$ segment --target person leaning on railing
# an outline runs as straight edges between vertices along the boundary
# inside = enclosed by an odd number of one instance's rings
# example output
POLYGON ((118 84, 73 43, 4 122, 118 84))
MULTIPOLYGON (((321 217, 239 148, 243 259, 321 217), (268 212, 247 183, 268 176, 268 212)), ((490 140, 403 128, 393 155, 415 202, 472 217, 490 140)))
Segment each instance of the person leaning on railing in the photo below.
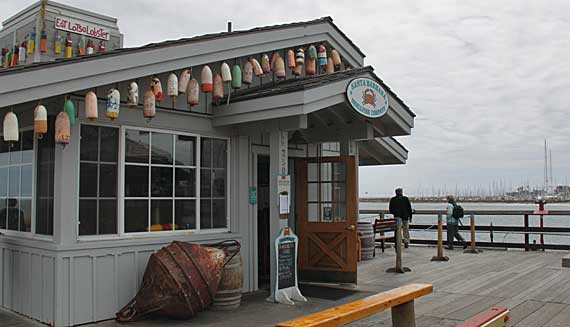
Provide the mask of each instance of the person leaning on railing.
POLYGON ((455 208, 457 204, 453 195, 448 195, 447 198, 448 205, 447 208, 447 249, 453 250, 453 242, 455 238, 462 243, 464 250, 467 246, 463 237, 459 234, 458 229, 459 218, 454 217, 453 213, 455 208))

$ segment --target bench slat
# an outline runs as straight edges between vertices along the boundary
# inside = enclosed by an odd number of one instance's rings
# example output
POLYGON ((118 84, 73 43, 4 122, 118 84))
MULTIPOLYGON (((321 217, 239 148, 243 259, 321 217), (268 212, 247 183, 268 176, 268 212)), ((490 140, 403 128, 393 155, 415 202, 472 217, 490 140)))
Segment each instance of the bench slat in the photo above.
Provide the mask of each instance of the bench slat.
POLYGON ((384 310, 413 300, 421 296, 431 293, 433 290, 433 286, 429 284, 411 284, 348 303, 281 323, 275 325, 278 327, 329 327, 340 326, 355 321, 384 310))

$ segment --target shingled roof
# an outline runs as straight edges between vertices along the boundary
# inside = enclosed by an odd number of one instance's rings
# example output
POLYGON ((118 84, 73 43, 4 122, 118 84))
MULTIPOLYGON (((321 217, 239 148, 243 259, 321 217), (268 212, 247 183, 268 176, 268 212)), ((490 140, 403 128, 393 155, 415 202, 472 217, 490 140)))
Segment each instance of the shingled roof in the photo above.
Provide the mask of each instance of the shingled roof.
POLYGON ((175 40, 171 40, 155 43, 151 43, 139 47, 121 48, 106 52, 89 55, 78 56, 70 58, 59 58, 54 61, 42 62, 12 67, 5 69, 0 69, 0 76, 16 73, 23 71, 27 71, 49 67, 69 64, 77 62, 122 55, 143 51, 180 45, 212 40, 241 35, 258 33, 263 32, 297 27, 301 26, 328 23, 350 43, 359 54, 365 57, 365 54, 333 23, 333 19, 329 16, 325 16, 314 20, 258 27, 247 30, 243 30, 228 32, 213 33, 187 38, 183 38, 175 40))

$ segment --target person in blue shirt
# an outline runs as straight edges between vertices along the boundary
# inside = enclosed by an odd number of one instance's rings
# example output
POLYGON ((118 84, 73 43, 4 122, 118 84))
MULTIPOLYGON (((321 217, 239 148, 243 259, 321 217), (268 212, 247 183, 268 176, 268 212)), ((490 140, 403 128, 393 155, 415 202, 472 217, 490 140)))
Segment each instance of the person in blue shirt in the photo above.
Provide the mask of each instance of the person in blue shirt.
POLYGON ((447 206, 447 249, 453 250, 453 242, 455 238, 462 243, 464 249, 466 247, 466 243, 464 239, 458 231, 458 227, 459 219, 454 217, 453 216, 453 210, 456 205, 455 199, 453 195, 447 195, 447 201, 448 205, 447 206))

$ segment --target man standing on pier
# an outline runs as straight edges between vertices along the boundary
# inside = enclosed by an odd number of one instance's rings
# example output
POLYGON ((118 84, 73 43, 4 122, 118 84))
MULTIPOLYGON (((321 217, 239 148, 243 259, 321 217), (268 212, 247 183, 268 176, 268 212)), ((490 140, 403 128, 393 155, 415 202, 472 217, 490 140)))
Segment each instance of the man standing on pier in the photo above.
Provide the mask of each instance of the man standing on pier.
POLYGON ((391 198, 389 205, 389 210, 392 215, 396 218, 402 218, 402 231, 403 235, 402 239, 404 243, 404 247, 408 248, 410 240, 409 225, 412 218, 412 210, 411 205, 409 199, 405 196, 403 196, 403 189, 398 187, 395 191, 395 196, 391 198))
POLYGON ((455 217, 454 213, 456 206, 458 206, 453 195, 448 195, 447 198, 448 205, 447 208, 447 243, 448 245, 446 249, 453 250, 453 243, 455 238, 463 244, 463 248, 466 249, 466 243, 464 239, 458 231, 459 217, 455 217))

